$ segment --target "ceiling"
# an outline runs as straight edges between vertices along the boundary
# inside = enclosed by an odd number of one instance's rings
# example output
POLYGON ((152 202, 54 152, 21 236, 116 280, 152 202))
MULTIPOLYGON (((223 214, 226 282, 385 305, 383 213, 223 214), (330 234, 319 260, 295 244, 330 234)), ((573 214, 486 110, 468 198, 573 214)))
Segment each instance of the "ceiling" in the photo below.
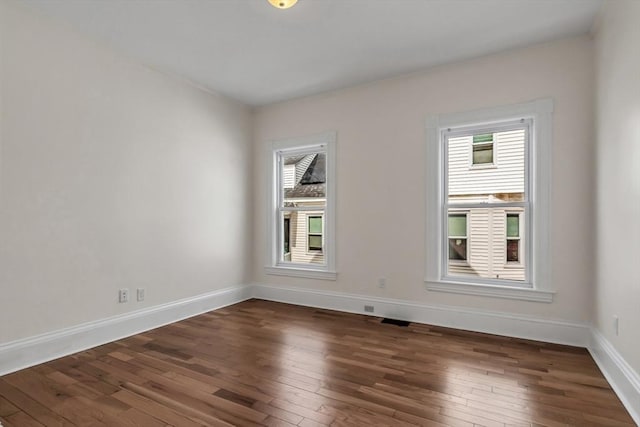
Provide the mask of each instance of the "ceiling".
POLYGON ((38 11, 65 21, 83 33, 164 72, 180 76, 207 88, 250 105, 262 105, 399 75, 446 63, 588 32, 601 4, 601 0, 300 0, 292 9, 278 10, 261 0, 22 0, 38 11))

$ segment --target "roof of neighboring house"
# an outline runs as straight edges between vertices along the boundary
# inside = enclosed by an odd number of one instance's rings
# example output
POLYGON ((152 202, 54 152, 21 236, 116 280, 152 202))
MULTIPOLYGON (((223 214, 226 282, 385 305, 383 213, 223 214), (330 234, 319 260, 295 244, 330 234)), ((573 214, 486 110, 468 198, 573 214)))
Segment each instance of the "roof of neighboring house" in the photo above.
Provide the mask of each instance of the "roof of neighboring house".
POLYGON ((290 156, 285 158, 284 164, 286 165, 295 164, 297 163, 305 157, 305 155, 298 155, 296 156, 290 156))
POLYGON ((317 154, 310 164, 300 180, 293 189, 289 189, 285 191, 285 198, 320 198, 325 197, 326 191, 326 154, 317 154))

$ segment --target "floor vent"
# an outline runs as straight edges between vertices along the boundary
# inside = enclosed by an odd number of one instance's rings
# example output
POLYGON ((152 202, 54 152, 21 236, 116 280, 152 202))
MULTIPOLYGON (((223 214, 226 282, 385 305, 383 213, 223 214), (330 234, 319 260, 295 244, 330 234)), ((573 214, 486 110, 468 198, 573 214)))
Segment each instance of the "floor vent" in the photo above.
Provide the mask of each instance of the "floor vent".
POLYGON ((406 327, 410 325, 410 322, 401 320, 386 318, 384 318, 381 322, 381 323, 388 324, 392 324, 397 326, 406 327))

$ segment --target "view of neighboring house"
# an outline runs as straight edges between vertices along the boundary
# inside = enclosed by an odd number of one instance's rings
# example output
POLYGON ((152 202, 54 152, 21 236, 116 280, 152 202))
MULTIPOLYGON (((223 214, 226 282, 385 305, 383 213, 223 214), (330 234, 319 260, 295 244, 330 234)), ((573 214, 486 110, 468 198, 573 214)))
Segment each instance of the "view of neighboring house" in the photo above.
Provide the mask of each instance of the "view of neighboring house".
POLYGON ((466 276, 525 281, 525 264, 526 234, 525 209, 520 202, 525 202, 525 152, 526 128, 520 128, 501 132, 477 133, 448 138, 447 150, 448 206, 447 236, 448 240, 448 276, 466 276))
POLYGON ((314 153, 304 155, 284 157, 283 168, 284 204, 285 208, 292 208, 301 210, 285 210, 283 217, 283 260, 294 263, 303 264, 321 264, 325 263, 323 254, 324 236, 324 211, 326 204, 326 155, 322 153, 314 153))

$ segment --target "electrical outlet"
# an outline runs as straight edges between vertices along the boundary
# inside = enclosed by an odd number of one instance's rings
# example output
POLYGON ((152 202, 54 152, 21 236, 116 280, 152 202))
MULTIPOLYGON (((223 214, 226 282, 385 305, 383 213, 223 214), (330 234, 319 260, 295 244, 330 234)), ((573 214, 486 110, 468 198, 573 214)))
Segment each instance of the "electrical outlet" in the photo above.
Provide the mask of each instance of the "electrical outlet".
POLYGON ((129 298, 129 294, 128 289, 124 288, 119 290, 119 302, 122 303, 127 303, 129 298))
POLYGON ((380 289, 384 289, 386 286, 386 279, 384 278, 379 278, 378 281, 378 286, 380 289))
POLYGON ((145 297, 145 289, 143 288, 138 288, 137 291, 137 301, 144 301, 145 297))
POLYGON ((616 315, 614 315, 613 318, 613 327, 615 335, 618 336, 619 334, 619 317, 616 315))
POLYGON ((369 313, 373 313, 374 311, 374 306, 370 305, 365 305, 364 307, 364 311, 369 313))

